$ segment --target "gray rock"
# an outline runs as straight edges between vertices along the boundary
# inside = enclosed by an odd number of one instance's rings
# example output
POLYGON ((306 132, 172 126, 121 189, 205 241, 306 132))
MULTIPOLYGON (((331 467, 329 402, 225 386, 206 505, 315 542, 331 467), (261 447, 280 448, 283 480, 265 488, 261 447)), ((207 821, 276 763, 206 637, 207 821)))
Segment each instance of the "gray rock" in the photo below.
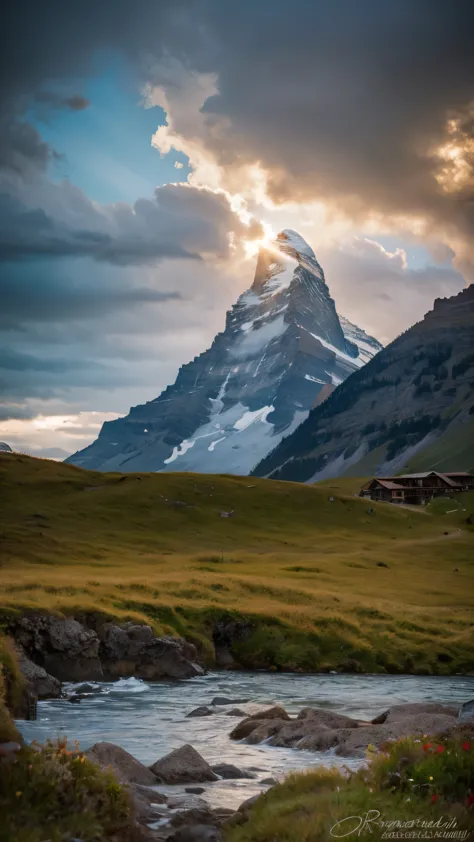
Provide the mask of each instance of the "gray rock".
POLYGON ((61 696, 61 682, 56 678, 48 674, 44 668, 36 664, 27 657, 24 652, 19 651, 18 662, 21 674, 27 682, 28 690, 31 694, 39 699, 58 698, 61 696))
POLYGON ((274 706, 247 717, 234 728, 230 734, 230 738, 236 740, 244 739, 249 737, 251 733, 268 720, 278 719, 279 724, 283 725, 286 721, 290 721, 290 717, 284 709, 278 706, 274 706))
POLYGON ((217 696, 213 698, 210 704, 215 706, 235 704, 244 704, 250 701, 247 699, 230 699, 226 697, 217 696))
POLYGON ((187 714, 186 715, 187 718, 199 717, 203 717, 212 715, 217 712, 206 706, 199 706, 187 714))
POLYGON ((214 773, 209 765, 195 749, 191 745, 186 744, 170 753, 157 761, 150 767, 151 771, 157 777, 160 782, 168 784, 189 783, 209 781, 213 781, 218 778, 214 773))
POLYGON ((204 674, 204 670, 197 662, 198 658, 196 647, 183 639, 170 637, 156 637, 150 626, 130 623, 121 626, 107 622, 100 631, 101 643, 100 651, 105 673, 111 678, 133 676, 147 680, 157 680, 167 678, 189 678, 204 674))
POLYGON ((246 712, 239 708, 234 708, 224 714, 227 716, 240 717, 244 717, 246 716, 246 712))
POLYGON ((253 779, 255 776, 249 772, 240 769, 233 764, 223 763, 222 764, 218 764, 211 767, 213 772, 221 778, 228 779, 253 779))
POLYGON ((270 777, 268 778, 262 779, 260 782, 261 785, 272 786, 276 785, 278 781, 274 778, 270 777))
POLYGON ((185 792, 191 794, 196 795, 200 795, 204 793, 206 791, 204 787, 196 786, 192 786, 188 787, 185 787, 185 792))
POLYGON ((62 681, 99 680, 103 678, 102 668, 99 656, 99 640, 97 634, 72 618, 62 618, 46 615, 31 615, 23 617, 13 625, 13 633, 16 641, 31 661, 43 667, 47 673, 62 681))
POLYGON ((355 728, 359 726, 359 721, 345 715, 339 714, 327 709, 306 707, 299 712, 297 717, 297 721, 301 722, 301 720, 311 721, 312 727, 324 726, 328 728, 355 728))
POLYGON ((458 717, 458 721, 462 723, 468 723, 474 721, 474 700, 464 703, 459 710, 458 717))
POLYGON ((107 742, 100 742, 93 745, 85 754, 87 758, 95 763, 102 768, 109 768, 121 783, 132 784, 140 784, 146 786, 152 785, 157 783, 157 778, 149 769, 121 747, 107 742))

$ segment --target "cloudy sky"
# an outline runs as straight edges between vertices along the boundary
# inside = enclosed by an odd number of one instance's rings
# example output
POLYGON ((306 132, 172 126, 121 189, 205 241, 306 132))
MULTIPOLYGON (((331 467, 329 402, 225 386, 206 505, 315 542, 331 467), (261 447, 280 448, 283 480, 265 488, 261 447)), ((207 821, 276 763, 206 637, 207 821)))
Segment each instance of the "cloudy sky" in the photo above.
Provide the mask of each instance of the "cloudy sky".
POLYGON ((207 347, 224 323, 225 310, 252 281, 258 245, 286 226, 298 230, 314 248, 340 312, 386 343, 424 315, 436 297, 452 295, 474 280, 474 61, 471 0, 239 0, 68 0, 18 0, 3 23, 0 61, 0 437, 15 448, 42 455, 64 456, 92 442, 104 421, 154 397, 175 377, 179 366, 207 347))

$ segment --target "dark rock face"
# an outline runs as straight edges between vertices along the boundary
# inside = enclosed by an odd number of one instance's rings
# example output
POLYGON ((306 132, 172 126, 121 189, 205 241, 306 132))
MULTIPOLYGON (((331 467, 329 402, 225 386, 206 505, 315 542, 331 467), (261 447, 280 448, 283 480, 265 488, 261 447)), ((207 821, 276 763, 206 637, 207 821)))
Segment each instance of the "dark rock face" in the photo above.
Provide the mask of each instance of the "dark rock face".
POLYGON ((103 676, 102 666, 99 656, 99 640, 97 634, 72 618, 60 618, 44 615, 24 616, 16 625, 14 633, 15 638, 29 657, 37 664, 43 666, 46 671, 61 681, 102 680, 103 676))
POLYGON ((338 315, 321 267, 309 245, 295 231, 287 230, 279 234, 271 249, 260 251, 253 284, 238 300, 226 316, 225 330, 214 338, 211 348, 181 368, 175 383, 154 400, 132 408, 127 416, 104 424, 97 440, 87 448, 71 456, 67 461, 85 468, 127 471, 189 471, 246 474, 302 422, 315 404, 326 399, 338 384, 375 355, 382 347, 377 341, 338 315))
POLYGON ((159 782, 167 784, 194 783, 217 780, 217 777, 209 765, 195 749, 191 745, 187 744, 173 751, 164 757, 155 762, 150 768, 153 773, 159 782))
POLYGON ((374 474, 385 477, 400 473, 404 465, 417 454, 421 471, 431 469, 431 452, 445 453, 444 457, 436 459, 436 471, 463 471, 471 467, 465 464, 466 452, 456 447, 459 435, 469 439, 472 399, 474 314, 474 283, 455 297, 435 301, 433 309, 424 318, 382 350, 362 368, 340 384, 322 405, 316 405, 306 420, 253 469, 255 475, 293 481, 313 482, 342 475, 350 468, 353 476, 357 476, 358 464, 367 464, 368 454, 376 452, 374 474), (457 412, 449 412, 454 404, 457 412))
POLYGON ((27 683, 28 689, 31 695, 39 699, 58 698, 61 696, 61 682, 57 679, 47 673, 45 669, 27 658, 24 652, 19 652, 18 662, 20 670, 27 683))
POLYGON ((196 648, 185 640, 168 637, 156 638, 150 626, 127 623, 122 626, 111 624, 105 624, 100 631, 100 652, 104 670, 107 676, 112 678, 116 677, 133 676, 147 680, 158 680, 164 678, 190 678, 204 673, 197 662, 198 658, 196 648))
POLYGON ((218 620, 214 625, 213 632, 213 640, 215 651, 216 665, 222 669, 231 669, 238 668, 238 663, 234 657, 232 650, 235 644, 245 640, 249 637, 252 631, 252 625, 248 622, 230 618, 218 620))
MULTIPOLYGON (((20 667, 28 683, 32 694, 40 698, 53 698, 61 695, 61 681, 93 681, 134 676, 145 680, 184 679, 204 674, 199 664, 196 648, 185 640, 168 637, 156 638, 150 626, 127 623, 122 626, 107 623, 95 630, 71 618, 59 618, 46 615, 25 616, 9 628, 21 652, 20 667)), ((77 693, 70 700, 78 703, 85 695, 77 693)))

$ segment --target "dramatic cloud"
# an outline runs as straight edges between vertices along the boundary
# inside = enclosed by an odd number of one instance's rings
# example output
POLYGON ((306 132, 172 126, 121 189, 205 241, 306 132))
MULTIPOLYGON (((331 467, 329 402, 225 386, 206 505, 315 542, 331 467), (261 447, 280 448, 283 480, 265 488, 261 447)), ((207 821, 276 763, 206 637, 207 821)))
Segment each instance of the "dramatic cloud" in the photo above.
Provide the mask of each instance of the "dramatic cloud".
MULTIPOLYGON (((21 0, 11 8, 3 26, 4 43, 0 55, 0 313, 0 345, 8 350, 0 376, 5 402, 0 411, 28 424, 28 413, 74 415, 76 427, 84 423, 80 410, 127 411, 129 404, 153 398, 172 379, 179 364, 203 349, 222 324, 224 310, 251 280, 252 264, 242 261, 241 242, 261 238, 263 228, 299 227, 317 252, 340 311, 382 339, 390 339, 429 309, 435 296, 453 294, 467 279, 474 280, 474 212, 472 3, 467 0, 401 0, 387 4, 376 0, 308 0, 225 3, 220 0, 113 0, 72 2, 21 0), (88 107, 82 84, 96 69, 95 56, 109 52, 123 56, 148 102, 164 107, 168 124, 158 127, 152 142, 163 156, 175 150, 190 158, 189 185, 167 185, 131 204, 98 205, 70 182, 54 183, 47 177, 52 165, 68 149, 54 149, 38 132, 31 120, 60 110, 67 121, 88 107), (425 244, 435 265, 409 266, 403 247, 385 250, 373 239, 388 232, 407 243, 425 244)), ((45 439, 40 426, 38 446, 53 447, 60 425, 45 439)))

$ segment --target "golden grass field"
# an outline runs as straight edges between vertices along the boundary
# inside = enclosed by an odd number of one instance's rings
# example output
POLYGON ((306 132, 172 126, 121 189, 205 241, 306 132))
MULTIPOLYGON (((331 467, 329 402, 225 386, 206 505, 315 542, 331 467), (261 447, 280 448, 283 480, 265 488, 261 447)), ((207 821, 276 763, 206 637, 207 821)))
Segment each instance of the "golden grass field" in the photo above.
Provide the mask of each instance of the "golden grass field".
POLYGON ((212 627, 218 617, 241 616, 251 620, 254 631, 237 653, 243 665, 273 668, 314 670, 341 668, 369 671, 474 672, 474 532, 466 520, 474 510, 474 493, 436 501, 425 511, 369 502, 355 496, 363 480, 344 478, 311 486, 243 477, 184 474, 103 474, 26 456, 0 454, 1 511, 0 617, 6 622, 13 611, 40 610, 79 614, 93 613, 149 622, 160 632, 184 634, 195 640, 212 662, 212 627), (220 512, 234 510, 233 517, 222 518, 220 512))

